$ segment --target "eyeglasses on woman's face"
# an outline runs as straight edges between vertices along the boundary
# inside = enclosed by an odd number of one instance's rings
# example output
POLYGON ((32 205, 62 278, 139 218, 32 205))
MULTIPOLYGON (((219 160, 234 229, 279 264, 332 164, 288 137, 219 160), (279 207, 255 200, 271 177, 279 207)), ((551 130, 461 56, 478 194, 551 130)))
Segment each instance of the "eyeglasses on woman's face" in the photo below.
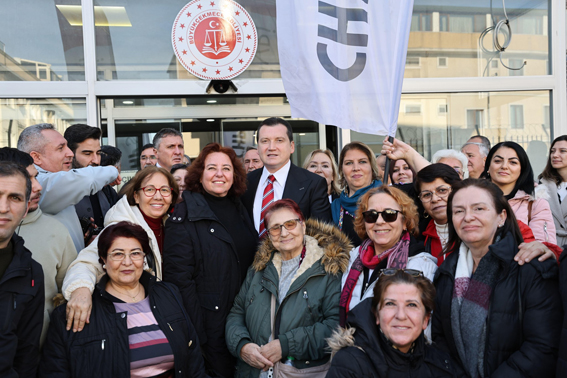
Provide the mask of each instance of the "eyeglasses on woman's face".
POLYGON ((420 200, 424 203, 428 203, 428 202, 432 201, 433 197, 434 194, 438 196, 439 198, 446 199, 451 192, 452 188, 448 186, 443 185, 436 188, 432 191, 428 190, 421 191, 419 195, 420 200))
POLYGON ((172 190, 172 188, 168 186, 163 186, 158 189, 153 186, 154 185, 151 185, 143 187, 137 190, 142 190, 145 195, 150 198, 154 197, 157 192, 158 191, 159 191, 162 197, 167 197, 171 196, 172 190))
POLYGON ((127 256, 133 261, 140 261, 144 259, 145 255, 145 253, 141 251, 134 251, 130 253, 120 252, 113 252, 108 254, 108 258, 113 261, 123 261, 127 256))
POLYGON ((270 236, 275 237, 279 236, 281 234, 282 228, 283 226, 288 231, 294 230, 301 221, 300 219, 292 219, 284 222, 280 225, 275 225, 267 229, 270 236))
POLYGON ((401 211, 392 209, 384 209, 383 211, 369 210, 362 213, 363 218, 366 223, 375 223, 380 215, 381 215, 384 222, 391 223, 397 221, 398 215, 401 211))

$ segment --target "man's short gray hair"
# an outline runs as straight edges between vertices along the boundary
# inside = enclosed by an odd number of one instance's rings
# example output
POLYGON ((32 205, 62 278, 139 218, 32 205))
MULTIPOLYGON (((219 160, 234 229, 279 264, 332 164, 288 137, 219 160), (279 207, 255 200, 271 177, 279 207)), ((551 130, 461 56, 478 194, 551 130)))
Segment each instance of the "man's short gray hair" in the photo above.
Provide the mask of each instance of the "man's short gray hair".
POLYGON ((181 132, 175 129, 169 128, 163 128, 154 136, 153 140, 153 144, 155 149, 159 149, 159 144, 161 143, 161 139, 168 136, 178 136, 182 138, 182 136, 181 132))
POLYGON ((34 125, 28 127, 23 130, 19 137, 17 145, 18 150, 25 152, 29 154, 32 151, 36 151, 42 153, 45 146, 46 142, 42 135, 42 130, 55 130, 55 128, 52 124, 46 123, 42 123, 34 125))
POLYGON ((488 156, 488 154, 490 150, 484 143, 474 142, 467 142, 461 147, 461 151, 467 146, 471 145, 475 145, 479 147, 479 152, 482 156, 483 158, 488 156))

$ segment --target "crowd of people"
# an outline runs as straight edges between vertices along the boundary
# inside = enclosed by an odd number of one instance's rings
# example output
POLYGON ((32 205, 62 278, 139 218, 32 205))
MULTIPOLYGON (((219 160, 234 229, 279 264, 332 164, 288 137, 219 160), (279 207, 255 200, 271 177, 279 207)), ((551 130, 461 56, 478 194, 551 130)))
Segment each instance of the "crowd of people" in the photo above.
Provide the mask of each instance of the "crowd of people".
POLYGON ((0 147, 0 351, 0 377, 244 377, 248 378, 321 377, 565 377, 567 373, 567 267, 563 248, 567 241, 567 136, 560 136, 551 143, 546 169, 536 178, 525 149, 510 140, 492 146, 486 137, 475 135, 459 150, 438 150, 430 162, 402 140, 385 140, 378 155, 367 144, 357 141, 345 144, 337 160, 330 150, 317 149, 308 154, 301 169, 290 161, 295 149, 291 125, 282 118, 267 118, 256 129, 257 146, 246 150, 241 159, 233 149, 211 142, 192 160, 185 155, 182 133, 164 128, 140 151, 140 170, 118 191, 121 153, 116 147, 100 145, 101 129, 81 124, 71 125, 62 136, 51 124, 32 125, 23 130, 16 148, 0 147))

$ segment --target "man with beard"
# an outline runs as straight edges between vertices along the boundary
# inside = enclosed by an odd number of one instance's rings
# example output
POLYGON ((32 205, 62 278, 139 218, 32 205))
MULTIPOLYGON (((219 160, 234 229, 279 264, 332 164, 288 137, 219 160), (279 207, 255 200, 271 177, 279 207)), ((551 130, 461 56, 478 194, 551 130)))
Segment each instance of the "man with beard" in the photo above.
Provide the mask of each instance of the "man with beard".
POLYGON ((73 153, 68 147, 66 139, 58 132, 52 124, 36 124, 28 127, 23 130, 18 140, 18 150, 28 153, 34 160, 34 164, 39 173, 37 179, 44 189, 40 201, 40 205, 43 212, 54 216, 65 225, 70 234, 77 251, 81 250, 85 247, 84 235, 74 205, 78 203, 87 195, 95 194, 108 184, 116 180, 119 174, 115 167, 89 167, 78 169, 71 169, 73 153))
MULTIPOLYGON (((75 124, 66 129, 64 136, 67 141, 68 146, 74 154, 72 165, 73 170, 90 166, 95 167, 99 166, 101 162, 101 146, 100 142, 101 132, 99 128, 90 126, 83 124, 75 124)), ((117 202, 117 194, 111 186, 106 185, 103 189, 94 194, 85 196, 80 202, 75 205, 75 209, 83 228, 83 232, 87 233, 85 240, 86 245, 90 240, 90 233, 89 229, 102 229, 104 226, 104 218, 107 211, 117 202)))
POLYGON ((43 327, 40 344, 43 345, 49 324, 50 315, 54 308, 53 299, 60 292, 65 274, 70 263, 78 256, 70 235, 64 225, 51 216, 43 214, 39 206, 42 187, 37 178, 38 172, 30 155, 13 148, 0 148, 0 161, 6 161, 14 163, 26 169, 30 176, 31 182, 31 193, 26 217, 22 220, 15 232, 25 240, 25 246, 32 254, 33 259, 43 267, 45 282, 45 305, 43 317, 43 327))

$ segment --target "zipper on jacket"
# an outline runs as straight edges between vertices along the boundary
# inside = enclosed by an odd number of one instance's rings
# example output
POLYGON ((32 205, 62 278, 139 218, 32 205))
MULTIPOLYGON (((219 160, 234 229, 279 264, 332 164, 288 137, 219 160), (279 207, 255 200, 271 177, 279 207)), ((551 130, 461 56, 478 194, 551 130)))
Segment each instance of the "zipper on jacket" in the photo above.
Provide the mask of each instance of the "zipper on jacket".
POLYGON ((13 309, 16 310, 17 305, 16 301, 16 297, 13 293, 13 309))
POLYGON ((107 340, 103 339, 101 344, 101 348, 104 352, 105 346, 105 341, 107 340))
POLYGON ((545 222, 544 225, 544 230, 546 241, 547 242, 549 242, 549 237, 547 229, 547 222, 545 222))
POLYGON ((288 292, 285 297, 281 302, 280 305, 277 310, 274 318, 277 318, 277 316, 284 303, 291 295, 296 293, 300 291, 303 287, 309 280, 309 279, 320 276, 325 276, 325 274, 316 274, 307 278, 303 284, 303 285, 296 289, 292 292, 288 292))
POLYGON ((169 322, 167 324, 172 332, 173 332, 173 328, 171 326, 169 322))

